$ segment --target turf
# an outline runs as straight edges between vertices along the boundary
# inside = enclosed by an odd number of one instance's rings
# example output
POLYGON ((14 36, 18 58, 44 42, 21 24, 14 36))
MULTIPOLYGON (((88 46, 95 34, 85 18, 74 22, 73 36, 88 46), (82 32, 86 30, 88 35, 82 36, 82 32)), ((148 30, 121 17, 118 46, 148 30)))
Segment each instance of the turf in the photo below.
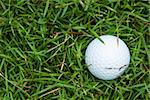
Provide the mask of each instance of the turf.
POLYGON ((148 0, 72 0, 0 0, 0 100, 21 100, 32 99, 30 100, 44 99, 77 100, 75 99, 84 100, 146 100, 150 99, 150 27, 149 29, 150 21, 150 8, 148 0), (129 67, 121 77, 111 81, 104 81, 96 78, 90 74, 85 63, 84 58, 85 50, 90 41, 99 36, 107 34, 118 36, 125 41, 129 48, 131 55, 131 59, 129 67))

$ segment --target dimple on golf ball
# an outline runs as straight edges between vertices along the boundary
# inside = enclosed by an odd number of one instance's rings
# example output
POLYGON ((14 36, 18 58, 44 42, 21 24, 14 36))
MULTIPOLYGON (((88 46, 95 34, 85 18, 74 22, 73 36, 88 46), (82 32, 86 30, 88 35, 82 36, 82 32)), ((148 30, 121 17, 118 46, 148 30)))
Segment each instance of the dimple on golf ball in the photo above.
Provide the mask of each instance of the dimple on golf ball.
POLYGON ((101 41, 97 38, 92 41, 88 46, 85 53, 85 62, 87 65, 90 72, 96 77, 103 80, 112 80, 119 77, 121 75, 122 75, 129 65, 130 59, 130 53, 128 48, 126 44, 119 38, 114 36, 108 35, 104 35, 100 36, 101 41))

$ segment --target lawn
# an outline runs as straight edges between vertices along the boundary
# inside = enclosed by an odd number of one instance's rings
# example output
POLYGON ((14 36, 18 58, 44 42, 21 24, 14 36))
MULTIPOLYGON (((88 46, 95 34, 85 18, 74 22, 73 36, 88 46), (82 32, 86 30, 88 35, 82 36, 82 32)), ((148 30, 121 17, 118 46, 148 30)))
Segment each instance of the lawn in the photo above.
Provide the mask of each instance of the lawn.
POLYGON ((47 99, 49 100, 53 99, 66 100, 143 100, 150 100, 150 25, 150 2, 147 0, 0 0, 0 100, 24 100, 28 99, 35 100, 39 99, 43 100, 47 99), (130 50, 131 56, 130 65, 123 75, 114 80, 108 81, 101 80, 96 78, 89 72, 85 63, 85 52, 86 48, 91 41, 98 36, 104 35, 107 34, 117 36, 126 42, 130 50))

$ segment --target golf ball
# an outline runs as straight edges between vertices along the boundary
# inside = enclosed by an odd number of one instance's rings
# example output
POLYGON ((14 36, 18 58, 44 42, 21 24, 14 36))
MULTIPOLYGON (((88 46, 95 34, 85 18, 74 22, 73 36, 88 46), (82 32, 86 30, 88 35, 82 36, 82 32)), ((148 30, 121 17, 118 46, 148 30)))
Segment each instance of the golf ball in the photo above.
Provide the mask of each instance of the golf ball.
POLYGON ((116 78, 117 78, 124 73, 125 69, 127 69, 128 66, 130 61, 130 53, 128 48, 126 44, 119 38, 114 36, 108 35, 104 35, 100 36, 100 39, 97 38, 92 41, 88 46, 85 53, 85 62, 87 65, 90 72, 96 77, 103 80, 112 80, 116 78), (100 41, 101 40, 103 41, 100 41))

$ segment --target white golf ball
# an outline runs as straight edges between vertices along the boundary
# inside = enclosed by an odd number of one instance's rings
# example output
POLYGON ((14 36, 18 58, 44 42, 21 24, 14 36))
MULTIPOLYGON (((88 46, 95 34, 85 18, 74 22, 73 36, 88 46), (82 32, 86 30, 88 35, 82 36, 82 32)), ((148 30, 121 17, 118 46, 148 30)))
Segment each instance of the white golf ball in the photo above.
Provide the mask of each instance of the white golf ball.
POLYGON ((126 44, 119 38, 114 36, 108 35, 104 35, 99 37, 103 41, 102 43, 99 39, 94 39, 88 46, 86 50, 85 57, 85 62, 87 65, 90 72, 96 77, 100 79, 107 80, 111 80, 116 78, 123 74, 123 73, 128 66, 130 61, 130 53, 128 48, 126 44))

